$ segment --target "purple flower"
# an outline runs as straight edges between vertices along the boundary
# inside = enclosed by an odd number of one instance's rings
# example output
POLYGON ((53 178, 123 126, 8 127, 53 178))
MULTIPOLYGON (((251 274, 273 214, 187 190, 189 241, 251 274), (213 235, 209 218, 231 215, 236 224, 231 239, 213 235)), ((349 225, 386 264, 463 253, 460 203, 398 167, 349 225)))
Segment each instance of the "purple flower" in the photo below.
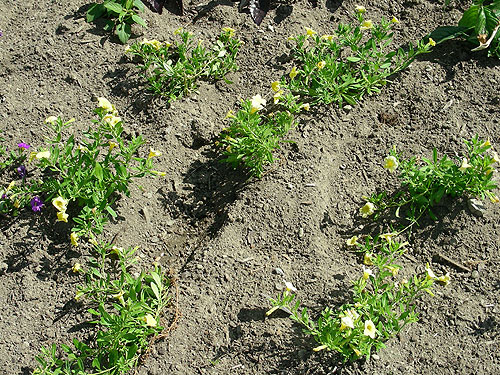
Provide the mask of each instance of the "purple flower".
POLYGON ((0 29, 0 37, 4 36, 3 35, 3 33, 0 29))
POLYGON ((17 171, 22 179, 23 178, 27 175, 27 170, 25 166, 23 165, 22 165, 17 168, 17 171))
POLYGON ((29 149, 31 146, 29 144, 25 143, 21 142, 23 143, 19 143, 18 146, 20 148, 29 149))
POLYGON ((30 203, 31 203, 32 210, 35 212, 39 212, 44 205, 42 199, 37 196, 36 196, 32 198, 30 203))

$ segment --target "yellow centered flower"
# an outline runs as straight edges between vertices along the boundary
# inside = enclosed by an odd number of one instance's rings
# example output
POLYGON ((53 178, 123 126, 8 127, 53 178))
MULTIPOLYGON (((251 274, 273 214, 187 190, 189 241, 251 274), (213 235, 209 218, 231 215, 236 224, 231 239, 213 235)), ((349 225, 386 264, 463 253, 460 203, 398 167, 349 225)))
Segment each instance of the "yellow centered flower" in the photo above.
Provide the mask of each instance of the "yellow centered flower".
POLYGON ((500 159, 497 152, 496 151, 492 151, 492 161, 500 164, 500 159))
POLYGON ((489 197, 491 202, 494 203, 500 203, 500 200, 498 196, 497 195, 493 195, 489 197))
POLYGON ((467 158, 463 158, 461 166, 460 165, 459 170, 463 172, 467 169, 472 167, 472 165, 468 163, 468 162, 467 158))
POLYGON ((72 268, 72 271, 75 273, 77 273, 81 271, 82 269, 81 264, 79 263, 75 263, 72 268))
POLYGON ((434 47, 436 44, 436 42, 431 38, 430 37, 428 43, 429 45, 434 47))
POLYGON ((123 251, 123 248, 119 247, 118 247, 114 245, 110 250, 110 254, 115 254, 119 256, 123 251))
POLYGON ((107 99, 103 97, 99 97, 98 100, 98 108, 102 108, 103 109, 107 112, 113 112, 115 109, 113 105, 107 99))
POLYGON ((50 156, 50 151, 41 151, 43 152, 38 152, 35 156, 36 159, 40 160, 46 158, 44 159, 48 159, 50 156))
POLYGON ((234 36, 235 32, 235 29, 229 27, 225 27, 221 29, 223 30, 222 31, 229 34, 230 37, 234 36))
POLYGON ((430 268, 428 264, 426 264, 426 269, 425 267, 426 275, 426 279, 428 280, 432 279, 433 280, 437 279, 436 275, 434 273, 430 268))
POLYGON ((366 320, 368 321, 365 321, 364 335, 367 336, 371 337, 369 338, 375 339, 376 333, 376 329, 374 323, 370 320, 366 320))
POLYGON ((345 316, 341 318, 341 323, 340 330, 344 330, 348 328, 354 329, 354 323, 351 317, 349 316, 345 316))
POLYGON ((116 147, 118 147, 118 144, 112 141, 110 141, 109 144, 109 152, 110 152, 116 147))
POLYGON ((373 203, 369 202, 368 201, 365 205, 360 208, 360 213, 363 218, 366 218, 373 214, 375 210, 375 207, 373 203))
POLYGON ((374 276, 373 272, 368 268, 365 268, 363 265, 363 279, 366 280, 371 276, 374 276))
POLYGON ((76 247, 79 245, 78 242, 79 237, 78 236, 75 232, 72 232, 70 236, 71 244, 76 247))
POLYGON ((400 22, 394 15, 391 20, 391 23, 399 24, 400 22))
POLYGON ((326 62, 325 61, 321 61, 317 63, 317 66, 319 70, 323 69, 326 65, 326 62))
POLYGON ((364 255, 363 262, 364 264, 369 266, 373 265, 373 254, 371 253, 365 253, 364 255))
POLYGON ((358 236, 352 236, 350 239, 346 240, 347 247, 348 246, 356 246, 358 244, 357 239, 358 241, 358 236))
POLYGON ((146 324, 146 326, 151 327, 155 327, 157 326, 157 322, 155 318, 150 314, 146 314, 145 316, 141 318, 146 324))
POLYGON ((289 76, 292 80, 296 77, 298 73, 296 67, 294 66, 291 70, 289 74, 289 76))
POLYGON ((311 110, 310 109, 310 105, 309 103, 305 103, 301 105, 301 108, 307 111, 311 110))
POLYGON ((60 212, 65 212, 67 208, 67 206, 69 202, 60 196, 52 200, 52 202, 53 206, 60 212))
POLYGON ((103 121, 112 126, 114 126, 118 123, 122 121, 120 117, 116 117, 116 116, 110 113, 109 113, 103 117, 103 121))
POLYGON ((399 165, 397 160, 396 157, 391 155, 392 156, 387 156, 384 160, 384 168, 388 169, 392 174, 395 170, 396 170, 399 165))
POLYGON ((325 40, 332 41, 334 37, 333 35, 323 35, 321 38, 325 40))
POLYGON ((59 119, 55 116, 49 116, 45 121, 45 123, 49 123, 53 124, 59 119))
POLYGON ((346 316, 348 316, 354 321, 355 321, 360 317, 356 310, 354 309, 350 309, 346 311, 346 316))
POLYGON ((64 212, 59 212, 58 211, 57 216, 58 221, 65 222, 67 223, 68 222, 67 218, 68 220, 68 214, 64 212))
POLYGON ((150 148, 150 153, 149 151, 148 159, 152 158, 153 157, 161 156, 163 154, 159 151, 154 149, 155 148, 150 148))
POLYGON ((390 271, 393 276, 397 276, 398 272, 399 272, 399 268, 392 266, 386 266, 386 268, 390 271))
POLYGON ((361 14, 366 12, 366 8, 363 6, 356 5, 355 9, 357 13, 361 13, 361 14))
POLYGON ((437 278, 436 280, 445 286, 449 285, 450 279, 449 273, 446 273, 446 274, 437 278))
POLYGON ((392 233, 386 233, 379 236, 384 239, 388 244, 392 243, 392 237, 396 234, 392 233))
POLYGON ((77 291, 74 298, 77 303, 82 297, 83 297, 85 293, 81 291, 77 291))
POLYGON ((481 146, 482 147, 487 147, 491 146, 491 144, 489 140, 485 141, 481 146))
POLYGON ((285 288, 287 292, 297 292, 297 290, 291 282, 289 282, 285 281, 285 288))
POLYGON ((275 81, 271 83, 271 87, 274 92, 276 92, 280 91, 280 85, 279 81, 275 81))
POLYGON ((253 96, 251 102, 251 108, 250 112, 251 114, 263 109, 266 104, 266 100, 262 98, 260 94, 256 94, 258 95, 253 96))
POLYGON ((368 20, 364 21, 361 25, 360 30, 368 30, 373 28, 373 22, 371 20, 368 20))
POLYGON ((308 36, 312 36, 316 34, 317 34, 316 31, 313 30, 313 29, 306 27, 305 26, 306 33, 308 36))

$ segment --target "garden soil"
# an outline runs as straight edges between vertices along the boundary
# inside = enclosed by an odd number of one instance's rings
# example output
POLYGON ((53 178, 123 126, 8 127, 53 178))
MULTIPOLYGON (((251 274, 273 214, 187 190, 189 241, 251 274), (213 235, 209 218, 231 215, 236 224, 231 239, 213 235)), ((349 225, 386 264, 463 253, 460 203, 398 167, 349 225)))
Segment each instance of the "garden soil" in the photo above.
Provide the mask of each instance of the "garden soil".
MULTIPOLYGON (((104 238, 120 246, 139 246, 140 264, 149 269, 156 260, 175 277, 171 307, 165 312, 164 323, 171 328, 163 339, 155 343, 136 374, 500 374, 500 207, 487 200, 482 217, 470 213, 466 199, 445 198, 436 209, 437 221, 426 220, 410 235, 407 255, 402 258, 403 276, 423 271, 427 262, 437 274, 450 273, 452 282, 446 287, 436 286, 434 298, 427 294, 418 302, 419 322, 408 326, 372 359, 343 365, 333 352, 311 350, 318 345, 281 311, 266 318, 270 298, 283 290, 285 280, 293 283, 304 306, 316 317, 325 306, 335 307, 349 301, 351 284, 362 272, 360 257, 344 245, 353 234, 375 233, 379 228, 358 216, 363 196, 382 190, 396 191, 399 180, 382 167, 384 158, 393 146, 407 156, 429 157, 436 146, 438 154, 454 157, 466 151, 462 140, 478 135, 500 150, 500 61, 487 57, 485 52, 471 52, 471 44, 450 40, 417 59, 377 94, 350 108, 325 106, 302 115, 263 179, 252 179, 222 163, 213 143, 226 124, 225 113, 237 110, 241 99, 270 93, 270 83, 289 71, 287 39, 308 27, 327 35, 341 22, 352 22, 355 5, 365 5, 369 19, 398 17, 393 48, 421 38, 439 26, 456 24, 470 1, 455 1, 446 9, 439 0, 412 0, 320 1, 316 7, 306 0, 274 2, 262 24, 256 27, 249 14, 238 11, 238 4, 228 1, 184 1, 185 15, 176 15, 174 6, 161 15, 144 11, 148 29, 135 28, 131 42, 145 38, 172 41, 174 31, 182 26, 209 45, 224 27, 233 27, 243 42, 237 61, 240 70, 227 76, 232 82, 202 83, 197 93, 170 104, 149 96, 132 60, 118 40, 102 30, 102 25, 85 23, 86 0, 0 0, 0 127, 10 149, 21 141, 39 147, 48 130, 43 120, 51 114, 77 119, 67 134, 79 133, 90 125, 97 97, 104 96, 117 106, 127 134, 142 134, 148 143, 141 151, 146 156, 149 146, 162 151, 155 168, 165 172, 167 177, 138 179, 131 188, 131 195, 116 202, 117 219, 107 225, 104 238)), ((57 223, 48 203, 39 215, 25 209, 16 218, 0 218, 0 375, 30 374, 37 365, 35 358, 43 345, 71 343, 72 338, 93 339, 85 306, 72 300, 81 278, 70 271, 75 262, 85 263, 88 247, 70 248, 68 223, 57 223)), ((13 175, 3 175, 0 182, 5 186, 13 175)))

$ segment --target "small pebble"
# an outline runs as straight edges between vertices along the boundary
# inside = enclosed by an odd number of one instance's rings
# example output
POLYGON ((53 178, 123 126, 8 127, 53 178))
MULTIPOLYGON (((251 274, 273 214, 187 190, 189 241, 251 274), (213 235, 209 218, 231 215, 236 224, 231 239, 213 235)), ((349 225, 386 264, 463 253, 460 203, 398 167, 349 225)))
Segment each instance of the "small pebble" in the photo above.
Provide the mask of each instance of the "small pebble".
POLYGON ((475 215, 476 216, 482 217, 485 211, 486 211, 486 206, 485 208, 484 203, 477 199, 469 199, 468 202, 468 207, 471 213, 475 215))
POLYGON ((475 270, 473 272, 472 270, 471 277, 474 279, 478 279, 479 277, 479 272, 475 270))
POLYGON ((284 276, 284 272, 281 268, 277 267, 273 269, 273 272, 278 275, 280 276, 284 276))
POLYGON ((6 273, 8 269, 8 264, 4 262, 0 262, 0 275, 2 275, 6 273))
POLYGON ((375 360, 379 360, 380 358, 380 356, 376 354, 373 354, 371 357, 375 360))

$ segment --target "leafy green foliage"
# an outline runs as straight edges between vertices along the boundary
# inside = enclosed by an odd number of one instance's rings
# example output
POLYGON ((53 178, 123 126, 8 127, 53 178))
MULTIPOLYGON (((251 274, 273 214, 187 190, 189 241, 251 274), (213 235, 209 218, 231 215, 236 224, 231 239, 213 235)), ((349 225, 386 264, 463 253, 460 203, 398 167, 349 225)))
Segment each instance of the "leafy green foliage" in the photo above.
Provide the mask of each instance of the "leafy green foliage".
POLYGON ((212 81, 224 79, 227 73, 238 69, 235 60, 241 42, 233 37, 234 29, 224 28, 215 43, 209 48, 204 47, 202 41, 194 42, 192 33, 181 30, 175 31, 181 38, 181 42, 176 42, 173 46, 169 43, 162 43, 156 40, 145 40, 140 43, 136 43, 129 47, 126 51, 140 58, 141 63, 139 67, 143 72, 143 76, 148 82, 150 90, 156 95, 168 98, 169 102, 188 95, 198 88, 197 80, 208 80, 212 81))
MULTIPOLYGON (((78 211, 78 216, 72 218, 77 225, 72 230, 81 235, 99 234, 110 216, 116 216, 112 206, 121 193, 129 195, 129 185, 132 179, 161 173, 152 170, 153 164, 152 156, 157 155, 151 152, 147 158, 135 156, 145 142, 141 136, 133 137, 128 140, 124 137, 122 121, 106 100, 108 109, 99 107, 95 111, 99 118, 84 134, 83 138, 79 140, 73 134, 63 141, 63 134, 71 125, 74 119, 65 122, 60 118, 49 118, 46 122, 55 136, 46 141, 47 145, 38 152, 33 152, 30 158, 40 172, 40 176, 27 179, 23 179, 21 184, 14 184, 9 190, 1 212, 7 213, 28 205, 33 196, 42 196, 45 202, 60 196, 78 211)), ((66 208, 58 213, 66 214, 66 208)))
POLYGON ((475 0, 469 9, 464 12, 457 26, 449 26, 439 27, 429 35, 433 39, 438 43, 451 39, 458 38, 463 38, 478 46, 471 51, 488 49, 488 56, 494 56, 500 59, 500 35, 499 31, 500 21, 500 0, 487 1, 483 0, 475 0))
POLYGON ((431 288, 436 278, 428 268, 426 275, 415 275, 408 279, 396 279, 401 267, 393 262, 404 252, 403 245, 398 244, 388 255, 380 254, 371 258, 370 265, 374 266, 374 271, 363 266, 363 275, 354 282, 352 302, 342 305, 337 309, 325 308, 317 320, 312 319, 306 308, 300 309, 300 302, 294 294, 288 289, 277 298, 270 301, 274 308, 268 311, 268 315, 279 308, 290 313, 290 318, 304 326, 304 332, 314 338, 319 345, 314 350, 333 350, 339 353, 344 361, 355 360, 362 357, 370 358, 371 353, 385 347, 384 343, 402 330, 406 324, 418 321, 418 315, 415 309, 415 302, 424 290, 432 295, 431 288))
POLYGON ((104 3, 95 3, 88 9, 86 18, 88 22, 94 22, 100 18, 106 18, 106 23, 104 29, 107 31, 115 31, 120 41, 124 44, 128 41, 131 35, 131 26, 136 23, 144 27, 147 27, 146 23, 137 13, 137 11, 144 11, 144 4, 139 0, 104 0, 104 3))
POLYGON ((142 273, 136 278, 127 271, 134 262, 133 255, 136 249, 124 249, 106 244, 95 244, 96 257, 89 261, 89 271, 79 271, 74 266, 74 271, 83 272, 86 280, 85 285, 79 287, 75 299, 79 301, 84 297, 91 307, 87 311, 95 318, 91 323, 98 327, 93 346, 88 344, 73 338, 73 348, 66 344, 61 345, 63 356, 58 356, 56 344, 44 349, 37 359, 40 365, 32 374, 39 375, 69 375, 102 374, 114 375, 125 374, 136 366, 141 356, 146 353, 152 338, 160 334, 164 328, 159 324, 160 316, 169 302, 168 289, 171 281, 157 267, 148 273, 142 273))
POLYGON ((401 190, 391 196, 384 192, 373 195, 366 200, 374 205, 374 219, 378 218, 385 211, 392 208, 396 208, 396 215, 399 216, 399 212, 402 207, 407 207, 408 217, 412 226, 427 211, 432 218, 436 217, 430 209, 442 200, 442 196, 447 195, 453 197, 466 196, 483 198, 488 197, 494 202, 498 201, 498 197, 491 192, 497 185, 493 180, 494 165, 498 160, 498 156, 494 151, 491 155, 485 152, 491 148, 490 143, 481 141, 476 135, 471 141, 465 141, 467 152, 463 157, 453 160, 446 156, 439 159, 435 148, 431 159, 422 158, 422 162, 417 161, 416 156, 404 161, 394 148, 386 160, 386 165, 390 161, 394 168, 400 167, 401 190))
POLYGON ((339 24, 337 30, 331 35, 320 36, 313 30, 306 28, 306 33, 290 39, 295 45, 290 52, 296 66, 292 70, 288 76, 281 77, 280 86, 289 89, 293 94, 305 98, 312 98, 311 104, 321 103, 328 104, 334 102, 341 106, 345 103, 354 105, 365 96, 380 92, 380 88, 386 84, 389 77, 404 69, 420 54, 429 52, 431 44, 420 41, 415 48, 410 42, 406 50, 388 51, 393 37, 393 25, 398 22, 395 18, 391 21, 383 19, 379 24, 375 24, 370 20, 364 20, 364 10, 357 12, 357 24, 339 24))

